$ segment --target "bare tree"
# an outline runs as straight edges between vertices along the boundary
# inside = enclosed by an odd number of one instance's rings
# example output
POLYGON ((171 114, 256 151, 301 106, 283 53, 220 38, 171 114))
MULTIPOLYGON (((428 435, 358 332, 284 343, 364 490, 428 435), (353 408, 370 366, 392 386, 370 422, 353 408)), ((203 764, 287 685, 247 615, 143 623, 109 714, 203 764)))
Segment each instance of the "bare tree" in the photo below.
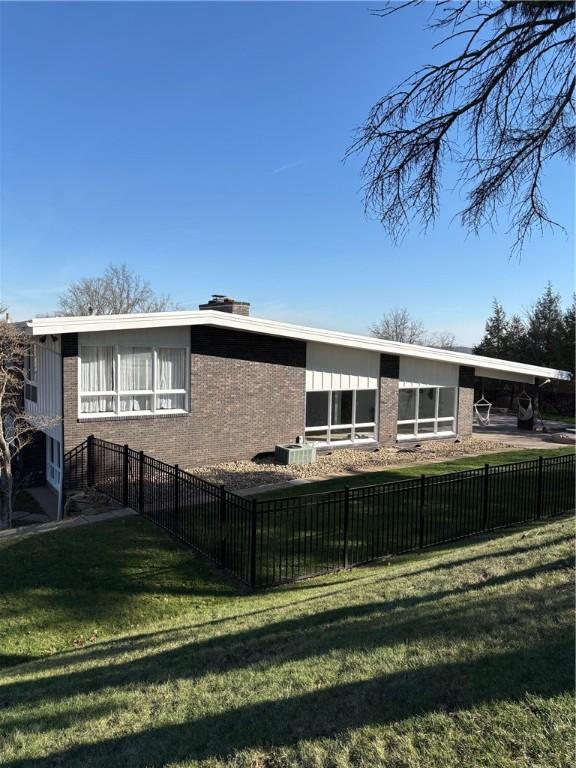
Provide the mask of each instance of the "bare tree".
POLYGON ((432 333, 427 342, 427 345, 433 347, 450 351, 454 349, 456 342, 455 335, 449 331, 441 331, 432 333))
MULTIPOLYGON (((436 2, 429 27, 444 34, 441 43, 460 43, 459 53, 438 65, 424 66, 373 106, 348 153, 367 153, 363 171, 366 211, 375 214, 394 240, 399 241, 413 220, 419 221, 424 230, 436 220, 439 209, 439 190, 445 161, 455 161, 458 167, 457 188, 468 200, 460 215, 463 226, 476 234, 485 224, 495 226, 498 212, 507 209, 514 238, 513 252, 520 253, 527 237, 535 230, 558 225, 550 218, 542 193, 543 174, 549 161, 556 157, 573 158, 575 149, 574 92, 574 36, 575 4, 562 1, 528 2, 517 0, 495 2, 442 0, 436 2)), ((376 12, 382 18, 423 0, 408 0, 376 12)))
MULTIPOLYGON (((14 459, 32 439, 34 432, 41 427, 57 423, 57 419, 42 416, 36 417, 25 414, 23 409, 25 380, 24 375, 24 361, 30 350, 30 338, 17 326, 5 320, 0 320, 0 529, 10 527, 12 522, 13 502, 15 487, 12 465, 14 459)), ((4 311, 0 307, 0 315, 4 311)))
POLYGON ((93 314, 125 314, 143 312, 158 312, 179 308, 171 300, 169 296, 157 296, 149 283, 136 273, 130 270, 125 263, 120 265, 109 265, 101 277, 85 278, 71 284, 67 290, 59 299, 58 304, 60 312, 65 315, 79 316, 93 314))
POLYGON ((455 335, 448 331, 436 332, 428 332, 421 321, 412 317, 406 308, 394 308, 383 315, 380 321, 371 325, 369 329, 371 334, 377 338, 411 344, 416 344, 438 348, 452 350, 455 345, 455 335))
POLYGON ((370 333, 374 336, 383 339, 400 342, 414 344, 425 344, 426 332, 422 322, 413 318, 406 308, 395 308, 384 314, 380 321, 370 326, 370 333))

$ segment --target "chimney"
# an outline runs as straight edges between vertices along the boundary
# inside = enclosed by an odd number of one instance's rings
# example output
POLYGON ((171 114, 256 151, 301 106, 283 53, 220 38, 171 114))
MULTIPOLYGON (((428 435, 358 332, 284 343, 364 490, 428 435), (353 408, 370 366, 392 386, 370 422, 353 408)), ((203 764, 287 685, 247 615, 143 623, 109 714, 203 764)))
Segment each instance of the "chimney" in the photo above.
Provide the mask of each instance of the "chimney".
POLYGON ((217 294, 213 294, 211 299, 206 303, 198 305, 200 310, 214 310, 233 314, 237 314, 245 316, 249 316, 250 303, 239 301, 224 295, 217 294))

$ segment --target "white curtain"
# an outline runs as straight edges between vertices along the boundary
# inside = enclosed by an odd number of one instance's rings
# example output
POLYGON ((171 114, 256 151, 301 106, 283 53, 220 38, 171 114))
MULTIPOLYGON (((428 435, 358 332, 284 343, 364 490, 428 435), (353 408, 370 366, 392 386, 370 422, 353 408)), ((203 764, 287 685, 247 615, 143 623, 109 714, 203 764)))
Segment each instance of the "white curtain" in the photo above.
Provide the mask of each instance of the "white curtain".
POLYGON ((152 352, 151 348, 133 347, 120 350, 120 391, 124 392, 127 391, 148 390, 152 390, 152 352))
POLYGON ((186 385, 185 381, 186 369, 186 355, 184 349, 172 348, 163 348, 158 350, 157 357, 158 365, 157 386, 158 390, 170 390, 185 389, 186 385))
POLYGON ((157 410, 184 410, 185 406, 185 394, 162 394, 157 397, 157 410))
POLYGON ((81 413, 112 413, 114 410, 114 396, 83 396, 81 400, 81 413))
POLYGON ((98 347, 83 347, 81 350, 81 392, 85 393, 109 391, 114 390, 114 352, 113 347, 96 346, 98 347))
POLYGON ((139 411, 151 411, 151 397, 147 395, 138 395, 136 396, 121 396, 120 401, 120 409, 122 412, 139 411))

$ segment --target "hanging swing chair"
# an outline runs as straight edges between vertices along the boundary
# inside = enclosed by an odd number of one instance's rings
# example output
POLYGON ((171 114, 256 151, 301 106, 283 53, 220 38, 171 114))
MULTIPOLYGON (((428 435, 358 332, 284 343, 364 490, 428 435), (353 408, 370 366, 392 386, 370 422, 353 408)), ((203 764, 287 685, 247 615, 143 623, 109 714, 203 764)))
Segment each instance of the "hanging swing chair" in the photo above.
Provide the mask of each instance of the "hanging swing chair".
POLYGON ((534 409, 532 397, 524 390, 523 390, 518 397, 517 404, 518 402, 518 412, 517 423, 518 429, 529 430, 533 430, 534 414, 534 409))
POLYGON ((527 421, 533 418, 534 414, 534 411, 532 399, 525 390, 518 396, 518 418, 523 421, 527 421))
POLYGON ((490 415, 492 404, 482 395, 482 397, 474 403, 474 410, 479 426, 485 427, 490 425, 490 415))

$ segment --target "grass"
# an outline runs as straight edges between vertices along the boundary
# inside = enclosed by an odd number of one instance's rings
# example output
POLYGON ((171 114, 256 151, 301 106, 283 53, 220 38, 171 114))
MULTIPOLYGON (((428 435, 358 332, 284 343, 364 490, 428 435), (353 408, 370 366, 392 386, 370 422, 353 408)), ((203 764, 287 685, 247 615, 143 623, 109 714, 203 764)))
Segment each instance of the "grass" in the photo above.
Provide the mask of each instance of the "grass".
MULTIPOLYGON (((496 453, 492 453, 475 456, 465 456, 443 462, 419 464, 408 466, 394 467, 374 472, 362 472, 355 475, 349 475, 316 482, 303 484, 264 493, 258 494, 258 498, 267 499, 287 497, 340 490, 347 486, 356 487, 410 479, 423 475, 430 476, 473 469, 482 467, 487 463, 491 465, 498 465, 528 460, 537 458, 540 454, 536 449, 519 449, 496 453)), ((546 457, 550 456, 567 455, 574 452, 574 447, 564 447, 557 449, 547 449, 541 453, 546 457)))
POLYGON ((548 413, 543 413, 542 417, 544 421, 549 421, 564 422, 565 424, 569 424, 574 425, 576 420, 576 416, 574 414, 568 415, 564 415, 548 413))
POLYGON ((0 641, 5 667, 0 677, 0 762, 15 768, 122 766, 189 768, 369 768, 520 768, 572 766, 573 753, 573 522, 565 519, 454 547, 334 575, 271 592, 245 594, 141 518, 128 518, 0 543, 0 641))

